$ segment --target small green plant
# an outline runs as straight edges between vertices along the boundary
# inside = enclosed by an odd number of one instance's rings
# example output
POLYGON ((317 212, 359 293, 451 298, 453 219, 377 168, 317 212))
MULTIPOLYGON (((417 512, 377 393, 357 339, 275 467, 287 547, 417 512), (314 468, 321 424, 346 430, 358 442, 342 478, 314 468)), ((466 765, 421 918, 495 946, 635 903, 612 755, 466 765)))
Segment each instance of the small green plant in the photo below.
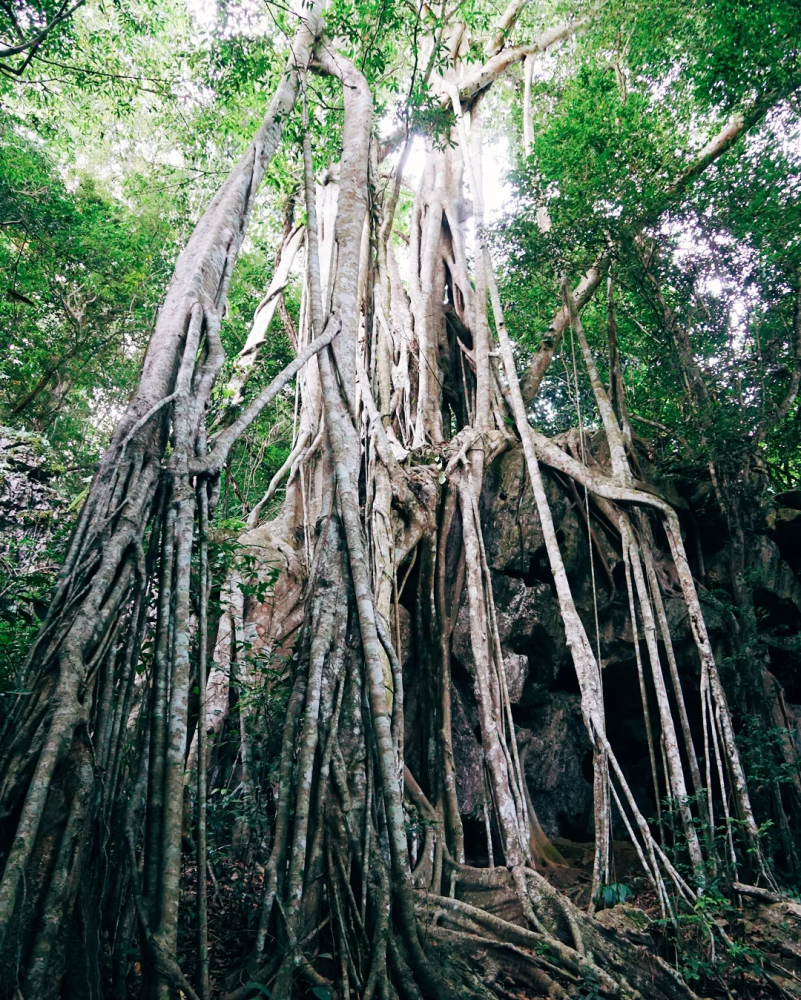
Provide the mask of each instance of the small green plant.
POLYGON ((737 738, 738 747, 749 782, 749 789, 754 793, 769 789, 774 782, 780 785, 792 783, 798 776, 801 769, 801 762, 797 757, 793 760, 787 760, 784 752, 785 746, 794 737, 790 729, 778 727, 765 727, 756 716, 745 716, 742 729, 737 738))
POLYGON ((601 1000, 602 995, 600 982, 594 974, 590 973, 583 977, 579 985, 579 989, 576 995, 579 1000, 601 1000))
POLYGON ((633 891, 630 887, 623 883, 616 882, 600 886, 595 895, 594 901, 597 908, 604 909, 610 908, 616 905, 625 903, 627 899, 633 896, 633 891))

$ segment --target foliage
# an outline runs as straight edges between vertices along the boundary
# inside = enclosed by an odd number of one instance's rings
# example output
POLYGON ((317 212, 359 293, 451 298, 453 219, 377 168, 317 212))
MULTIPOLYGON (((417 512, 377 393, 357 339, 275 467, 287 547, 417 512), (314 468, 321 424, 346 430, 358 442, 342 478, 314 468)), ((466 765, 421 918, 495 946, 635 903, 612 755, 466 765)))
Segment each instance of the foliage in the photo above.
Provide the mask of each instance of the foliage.
POLYGON ((67 499, 48 484, 56 478, 60 453, 44 437, 0 427, 0 700, 0 718, 3 714, 3 700, 26 689, 22 669, 29 647, 40 627, 46 611, 53 580, 73 518, 67 499))
POLYGON ((627 884, 617 882, 608 884, 600 885, 596 893, 594 902, 599 909, 604 909, 613 907, 619 904, 624 904, 629 898, 633 896, 633 891, 627 884))
POLYGON ((130 210, 101 193, 90 176, 78 180, 71 192, 42 145, 24 137, 20 119, 0 118, 0 267, 5 291, 0 306, 0 323, 5 332, 0 397, 7 418, 35 428, 47 428, 49 440, 62 449, 64 465, 88 468, 107 435, 109 417, 126 396, 136 375, 153 314, 172 261, 169 234, 158 203, 130 210))
POLYGON ((681 909, 674 918, 656 923, 662 927, 666 939, 675 950, 677 966, 686 982, 706 991, 715 990, 723 983, 749 988, 762 979, 770 965, 769 957, 759 948, 749 943, 744 932, 742 913, 727 896, 713 886, 704 893, 699 895, 691 911, 681 909), (719 927, 727 930, 723 941, 716 932, 719 927))
POLYGON ((747 716, 742 721, 742 727, 738 737, 738 743, 749 782, 755 793, 761 793, 775 783, 780 785, 793 783, 801 773, 801 761, 792 762, 785 759, 782 749, 786 742, 793 739, 793 732, 786 728, 774 727, 766 728, 756 716, 747 716))

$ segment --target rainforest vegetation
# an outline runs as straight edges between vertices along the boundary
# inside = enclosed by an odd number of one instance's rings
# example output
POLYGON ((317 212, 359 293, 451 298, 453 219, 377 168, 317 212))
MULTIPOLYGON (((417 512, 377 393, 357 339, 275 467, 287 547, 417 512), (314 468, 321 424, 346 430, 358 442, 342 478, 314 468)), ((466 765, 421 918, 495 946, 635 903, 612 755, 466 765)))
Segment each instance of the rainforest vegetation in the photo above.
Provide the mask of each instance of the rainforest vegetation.
POLYGON ((792 0, 397 0, 0 0, 0 997, 4 1000, 297 1000, 801 998, 801 4, 792 0))

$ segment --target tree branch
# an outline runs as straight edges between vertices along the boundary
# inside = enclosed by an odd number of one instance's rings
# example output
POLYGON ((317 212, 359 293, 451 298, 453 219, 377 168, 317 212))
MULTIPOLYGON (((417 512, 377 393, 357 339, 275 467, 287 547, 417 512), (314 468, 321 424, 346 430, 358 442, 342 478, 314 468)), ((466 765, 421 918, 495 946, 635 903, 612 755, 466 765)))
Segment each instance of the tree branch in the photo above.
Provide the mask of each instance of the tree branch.
POLYGON ((793 321, 793 347, 795 364, 791 375, 790 384, 783 400, 761 421, 754 438, 755 444, 760 444, 771 430, 787 416, 798 396, 801 385, 801 271, 798 278, 794 308, 793 321))
POLYGON ((87 0, 76 0, 75 4, 67 10, 68 0, 64 0, 57 16, 34 36, 19 43, 18 45, 0 49, 0 58, 7 58, 21 53, 39 45, 56 26, 66 20, 74 14, 76 10, 84 4, 87 0))
POLYGON ((336 318, 331 318, 322 334, 308 345, 251 403, 243 413, 231 424, 216 436, 212 450, 208 455, 194 461, 190 461, 190 472, 216 474, 222 470, 231 448, 238 439, 263 410, 310 359, 331 343, 340 330, 340 324, 336 318))
MULTIPOLYGON (((640 230, 655 220, 677 195, 682 192, 691 181, 702 174, 706 168, 728 150, 740 136, 766 114, 772 94, 753 104, 748 111, 735 113, 721 129, 699 152, 695 160, 674 181, 665 191, 658 204, 636 221, 640 230)), ((568 309, 563 306, 555 316, 526 372, 520 380, 525 402, 528 406, 535 397, 547 369, 560 343, 569 322, 568 309)), ((579 312, 593 296, 598 287, 611 259, 611 251, 606 251, 591 267, 572 292, 579 312)))

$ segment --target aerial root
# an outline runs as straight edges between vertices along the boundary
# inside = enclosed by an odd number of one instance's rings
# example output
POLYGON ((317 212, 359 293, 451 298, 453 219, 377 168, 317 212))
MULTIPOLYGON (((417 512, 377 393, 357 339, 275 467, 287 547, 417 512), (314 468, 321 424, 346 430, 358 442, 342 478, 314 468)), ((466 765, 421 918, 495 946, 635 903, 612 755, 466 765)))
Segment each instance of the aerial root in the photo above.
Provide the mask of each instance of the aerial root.
MULTIPOLYGON (((570 996, 555 978, 561 978, 575 985, 580 982, 579 978, 554 965, 538 954, 530 950, 500 939, 464 930, 458 930, 434 925, 430 932, 432 937, 448 945, 452 948, 461 949, 473 957, 483 949, 491 949, 502 952, 504 956, 504 971, 508 974, 513 970, 518 973, 519 979, 545 992, 547 996, 560 1000, 570 996)), ((499 971, 492 970, 494 977, 498 977, 499 971)))
POLYGON ((457 952, 499 996, 505 996, 509 980, 550 997, 575 996, 579 984, 592 981, 600 996, 628 1000, 663 997, 669 1000, 695 1000, 695 995, 674 968, 652 950, 605 926, 583 913, 536 871, 526 867, 481 869, 455 863, 446 852, 445 862, 458 898, 418 892, 416 906, 418 921, 427 939, 449 945, 447 954, 457 952))
POLYGON ((456 929, 466 928, 469 933, 477 925, 495 935, 500 943, 510 943, 537 955, 543 946, 550 950, 567 970, 575 975, 596 977, 601 988, 609 995, 616 997, 625 995, 620 984, 588 958, 579 954, 574 948, 564 944, 552 935, 531 931, 463 901, 448 897, 427 896, 425 903, 426 908, 434 910, 434 922, 441 918, 456 925, 456 929))

